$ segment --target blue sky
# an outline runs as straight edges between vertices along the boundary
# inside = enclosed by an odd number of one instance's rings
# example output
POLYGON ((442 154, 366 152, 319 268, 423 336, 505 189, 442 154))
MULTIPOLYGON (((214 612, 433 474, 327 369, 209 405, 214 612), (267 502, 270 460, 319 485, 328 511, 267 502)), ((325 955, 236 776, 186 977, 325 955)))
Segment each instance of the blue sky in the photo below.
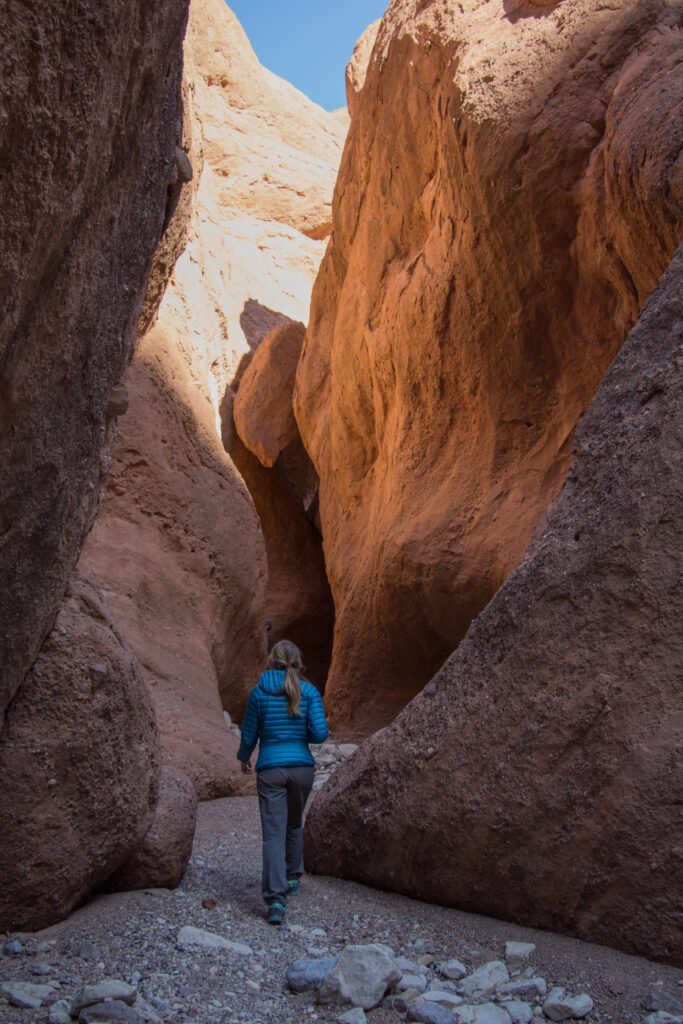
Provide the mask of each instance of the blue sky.
POLYGON ((389 0, 260 0, 230 0, 228 5, 242 24, 261 63, 280 76, 288 80, 312 99, 330 111, 346 104, 344 80, 345 68, 358 38, 369 24, 383 15, 389 0))

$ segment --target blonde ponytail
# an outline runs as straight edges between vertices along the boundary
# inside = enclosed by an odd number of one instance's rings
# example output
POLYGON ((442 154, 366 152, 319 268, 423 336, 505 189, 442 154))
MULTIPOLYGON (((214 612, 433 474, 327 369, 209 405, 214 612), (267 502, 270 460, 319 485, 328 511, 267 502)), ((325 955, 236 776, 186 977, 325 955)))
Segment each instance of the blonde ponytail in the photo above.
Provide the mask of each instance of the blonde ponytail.
POLYGON ((284 640, 274 645, 267 662, 267 668, 285 670, 284 690, 288 701, 288 715, 295 717, 300 717, 301 684, 300 676, 304 669, 301 653, 294 643, 284 640))

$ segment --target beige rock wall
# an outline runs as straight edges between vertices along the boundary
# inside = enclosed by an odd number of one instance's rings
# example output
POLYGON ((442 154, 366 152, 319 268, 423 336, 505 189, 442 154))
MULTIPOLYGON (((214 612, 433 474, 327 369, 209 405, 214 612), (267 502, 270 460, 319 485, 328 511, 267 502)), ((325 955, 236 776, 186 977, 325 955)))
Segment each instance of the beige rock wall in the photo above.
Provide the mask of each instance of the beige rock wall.
POLYGON ((681 235, 681 5, 660 0, 621 0, 607 8, 596 0, 580 0, 531 14, 496 2, 392 2, 380 26, 362 91, 356 104, 335 195, 332 239, 316 282, 295 395, 295 410, 303 439, 320 475, 320 509, 327 567, 337 610, 334 657, 326 695, 336 728, 369 729, 385 723, 424 685, 521 558, 534 528, 566 474, 573 431, 681 235))
POLYGON ((681 707, 683 593, 680 584, 683 525, 683 420, 681 407, 683 320, 683 246, 655 290, 575 434, 573 459, 565 483, 538 528, 528 552, 437 675, 390 726, 366 742, 314 799, 306 823, 306 869, 350 878, 422 899, 577 936, 649 957, 683 964, 683 939, 676 913, 683 894, 683 850, 680 845, 683 730, 681 707))

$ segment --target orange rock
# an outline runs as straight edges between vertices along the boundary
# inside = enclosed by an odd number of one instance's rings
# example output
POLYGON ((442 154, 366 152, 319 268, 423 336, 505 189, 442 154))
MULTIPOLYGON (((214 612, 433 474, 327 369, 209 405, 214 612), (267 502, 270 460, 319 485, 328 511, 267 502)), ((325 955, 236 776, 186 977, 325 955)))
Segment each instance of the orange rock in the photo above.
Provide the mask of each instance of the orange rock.
POLYGON ((304 324, 295 322, 274 328, 260 344, 240 382, 233 406, 235 424, 241 440, 266 468, 272 466, 280 453, 299 435, 292 405, 292 395, 298 361, 305 333, 304 324))
POLYGON ((339 875, 417 898, 580 937, 644 956, 683 964, 683 938, 677 913, 683 886, 683 851, 680 844, 680 807, 673 795, 683 790, 681 701, 683 594, 680 584, 680 555, 683 530, 682 367, 679 350, 683 339, 683 245, 645 308, 576 432, 573 459, 565 484, 538 527, 526 556, 470 628, 463 642, 430 683, 389 727, 367 741, 334 775, 310 806, 305 833, 307 870, 339 875))
POLYGON ((304 443, 320 475, 320 509, 327 567, 336 604, 335 649, 326 695, 336 728, 370 729, 390 719, 434 673, 522 556, 534 527, 565 476, 574 428, 676 246, 683 225, 680 200, 681 88, 679 16, 668 5, 621 0, 607 9, 597 0, 561 3, 543 12, 492 4, 407 1, 392 5, 383 19, 349 133, 335 193, 333 234, 315 286, 295 393, 295 411, 304 443))

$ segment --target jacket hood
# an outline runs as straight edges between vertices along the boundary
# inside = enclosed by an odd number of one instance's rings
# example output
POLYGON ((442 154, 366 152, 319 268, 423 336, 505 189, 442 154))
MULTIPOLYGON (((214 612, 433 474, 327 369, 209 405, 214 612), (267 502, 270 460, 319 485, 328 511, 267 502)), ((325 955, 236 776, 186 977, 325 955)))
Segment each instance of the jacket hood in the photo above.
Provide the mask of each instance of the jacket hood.
POLYGON ((271 669, 264 672, 261 676, 258 683, 258 687, 266 693, 273 694, 278 694, 284 691, 285 670, 275 670, 271 669))

